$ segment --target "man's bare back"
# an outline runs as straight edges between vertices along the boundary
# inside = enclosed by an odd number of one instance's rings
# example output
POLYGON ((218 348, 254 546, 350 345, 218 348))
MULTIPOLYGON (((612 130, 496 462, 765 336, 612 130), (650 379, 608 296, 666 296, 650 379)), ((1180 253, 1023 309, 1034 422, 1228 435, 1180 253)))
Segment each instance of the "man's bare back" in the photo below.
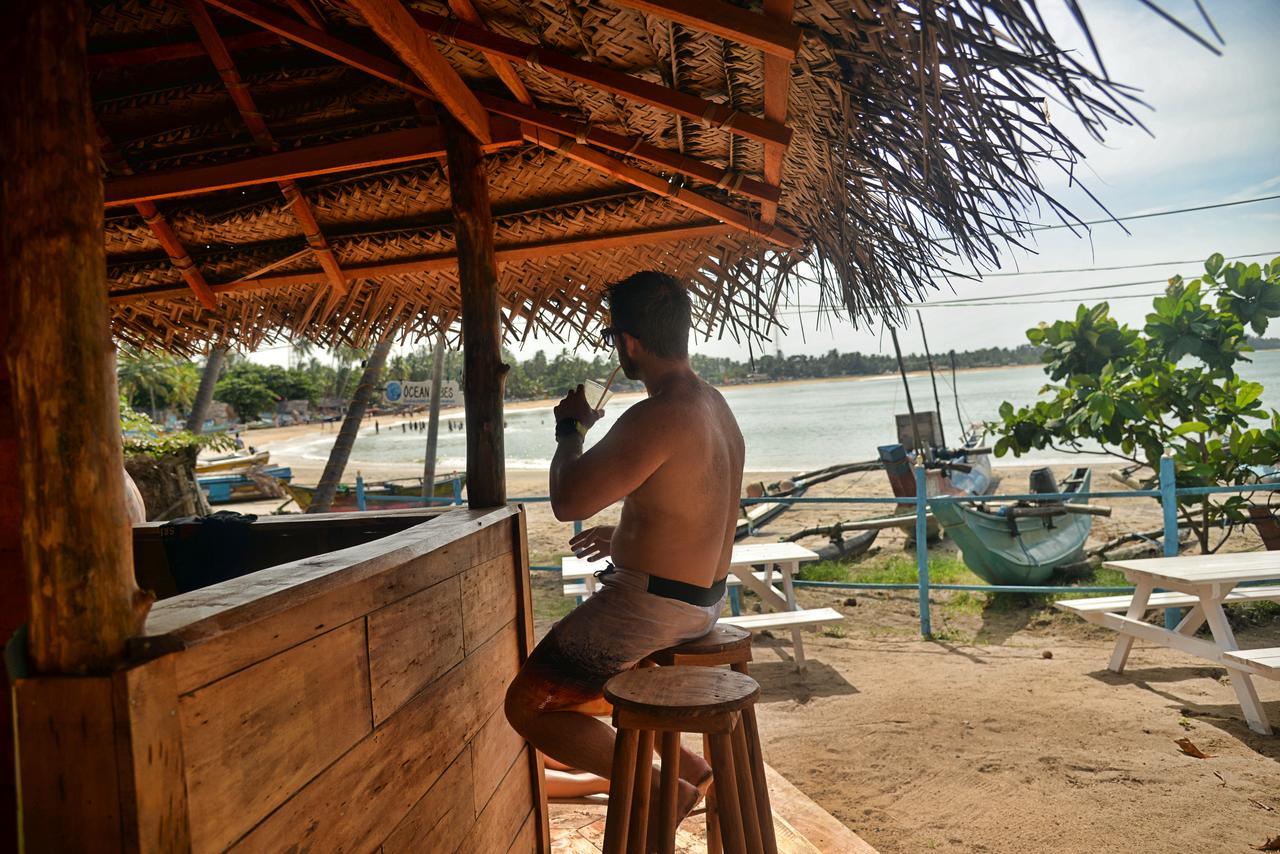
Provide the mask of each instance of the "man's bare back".
POLYGON ((737 517, 744 459, 744 442, 734 416, 718 391, 692 374, 661 393, 633 405, 652 409, 652 420, 667 425, 660 438, 670 451, 665 461, 624 501, 621 519, 614 532, 611 545, 612 560, 616 565, 706 588, 727 574, 737 517))

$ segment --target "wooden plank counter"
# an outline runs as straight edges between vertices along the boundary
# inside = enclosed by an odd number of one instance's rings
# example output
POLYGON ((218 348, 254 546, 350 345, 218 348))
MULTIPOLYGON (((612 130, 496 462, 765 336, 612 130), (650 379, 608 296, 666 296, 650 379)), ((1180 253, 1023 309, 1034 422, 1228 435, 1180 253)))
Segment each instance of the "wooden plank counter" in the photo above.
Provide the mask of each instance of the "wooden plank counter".
MULTIPOLYGON (((66 850, 81 828, 119 828, 122 850, 259 851, 355 850, 412 851, 547 851, 549 844, 539 756, 505 723, 504 690, 532 647, 532 620, 523 509, 516 507, 440 512, 391 536, 275 566, 159 601, 148 618, 145 635, 132 641, 136 664, 108 678, 21 679, 17 685, 21 785, 41 797, 24 798, 24 823, 29 850, 66 850), (79 716, 116 738, 50 746, 49 727, 60 729, 79 716), (78 803, 120 803, 75 821, 78 803), (69 772, 80 781, 62 799, 51 795, 69 772), (96 767, 96 783, 77 772, 96 767)), ((278 526, 296 541, 299 525, 343 522, 319 516, 278 526)))

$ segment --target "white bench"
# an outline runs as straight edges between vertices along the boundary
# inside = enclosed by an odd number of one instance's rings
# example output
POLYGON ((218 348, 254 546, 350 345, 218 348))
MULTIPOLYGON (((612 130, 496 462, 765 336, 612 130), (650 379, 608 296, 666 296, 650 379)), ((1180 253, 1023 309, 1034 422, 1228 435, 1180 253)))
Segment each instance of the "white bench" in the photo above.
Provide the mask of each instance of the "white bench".
POLYGON ((722 617, 718 622, 752 631, 776 628, 799 628, 805 626, 838 622, 844 620, 844 615, 829 607, 722 617))
MULTIPOLYGON (((586 580, 569 581, 562 586, 565 597, 585 597, 589 595, 586 580)), ((762 571, 752 573, 759 581, 767 583, 780 579, 780 574, 775 571, 762 571)), ((737 587, 743 583, 737 575, 730 573, 725 580, 728 587, 737 587)))
MULTIPOLYGON (((1072 600, 1059 600, 1053 604, 1060 609, 1077 613, 1081 615, 1111 612, 1126 612, 1131 604, 1132 596, 1114 596, 1072 600)), ((1280 600, 1280 586, 1237 587, 1222 600, 1227 604, 1253 601, 1280 600)), ((1149 611, 1171 607, 1194 607, 1200 603, 1197 596, 1179 592, 1161 592, 1150 595, 1147 605, 1149 611)))
POLYGON ((1280 647, 1231 651, 1223 653, 1224 663, 1239 664, 1245 669, 1263 677, 1280 680, 1280 647))

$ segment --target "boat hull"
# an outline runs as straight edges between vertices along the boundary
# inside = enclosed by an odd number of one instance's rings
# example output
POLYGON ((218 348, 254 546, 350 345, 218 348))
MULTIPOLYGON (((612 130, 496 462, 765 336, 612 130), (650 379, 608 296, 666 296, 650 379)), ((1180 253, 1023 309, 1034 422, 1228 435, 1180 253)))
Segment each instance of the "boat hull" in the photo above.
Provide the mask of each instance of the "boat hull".
MULTIPOLYGON (((366 504, 375 504, 386 509, 384 505, 397 506, 421 506, 421 480, 415 484, 397 483, 378 483, 366 486, 365 491, 366 504)), ((450 474, 436 478, 432 493, 433 498, 453 500, 465 485, 466 474, 450 474), (454 481, 459 481, 457 494, 454 488, 454 481)), ((335 492, 330 510, 355 510, 358 506, 355 486, 351 484, 340 484, 335 492)), ((305 511, 310 507, 317 486, 289 484, 288 488, 299 508, 305 511)))
MULTIPOLYGON (((973 572, 989 584, 1012 585, 1038 585, 1047 581, 1057 567, 1083 560, 1085 543, 1091 530, 1093 516, 1068 514, 1062 516, 1009 519, 1004 516, 979 510, 961 503, 939 502, 933 506, 933 512, 948 538, 954 540, 960 549, 965 563, 973 572)), ((1088 492, 1091 476, 1088 469, 1077 469, 1073 480, 1075 492, 1088 492)), ((1087 503, 1087 499, 1071 498, 1066 503, 1087 503)))

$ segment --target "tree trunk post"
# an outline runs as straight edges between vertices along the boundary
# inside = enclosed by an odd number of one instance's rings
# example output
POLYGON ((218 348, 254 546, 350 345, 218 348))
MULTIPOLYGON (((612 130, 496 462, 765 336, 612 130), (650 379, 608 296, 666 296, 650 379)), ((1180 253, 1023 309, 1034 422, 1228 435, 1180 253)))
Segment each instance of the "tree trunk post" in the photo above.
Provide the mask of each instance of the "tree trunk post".
POLYGON ((213 398, 214 388, 224 366, 228 348, 222 345, 214 345, 209 352, 207 361, 202 373, 201 381, 185 427, 190 433, 201 434, 208 410, 213 398))
POLYGON ((444 330, 440 330, 433 354, 432 383, 429 404, 429 413, 428 432, 424 465, 423 494, 424 502, 430 504, 428 500, 434 497, 434 483, 436 471, 436 455, 438 436, 438 427, 445 342, 444 330))
POLYGON ((360 381, 332 449, 314 496, 307 512, 312 513, 327 512, 330 508, 366 411, 392 343, 392 335, 388 334, 378 342, 370 353, 360 381))
POLYGON ((461 298, 464 359, 464 394, 467 459, 467 486, 469 507, 480 509, 506 503, 504 444, 503 396, 508 367, 502 361, 493 219, 488 192, 486 172, 479 144, 453 117, 441 109, 438 113, 445 134, 447 166, 454 220, 461 298))
POLYGON ((103 237, 103 193, 96 134, 90 106, 86 59, 85 4, 15 0, 3 7, 0 60, 5 85, 0 90, 0 251, 11 326, 4 346, 10 380, 21 487, 21 542, 29 599, 29 659, 36 673, 103 673, 122 659, 127 638, 140 634, 150 600, 138 590, 133 575, 131 530, 124 504, 123 460, 114 353, 110 338, 103 237))

